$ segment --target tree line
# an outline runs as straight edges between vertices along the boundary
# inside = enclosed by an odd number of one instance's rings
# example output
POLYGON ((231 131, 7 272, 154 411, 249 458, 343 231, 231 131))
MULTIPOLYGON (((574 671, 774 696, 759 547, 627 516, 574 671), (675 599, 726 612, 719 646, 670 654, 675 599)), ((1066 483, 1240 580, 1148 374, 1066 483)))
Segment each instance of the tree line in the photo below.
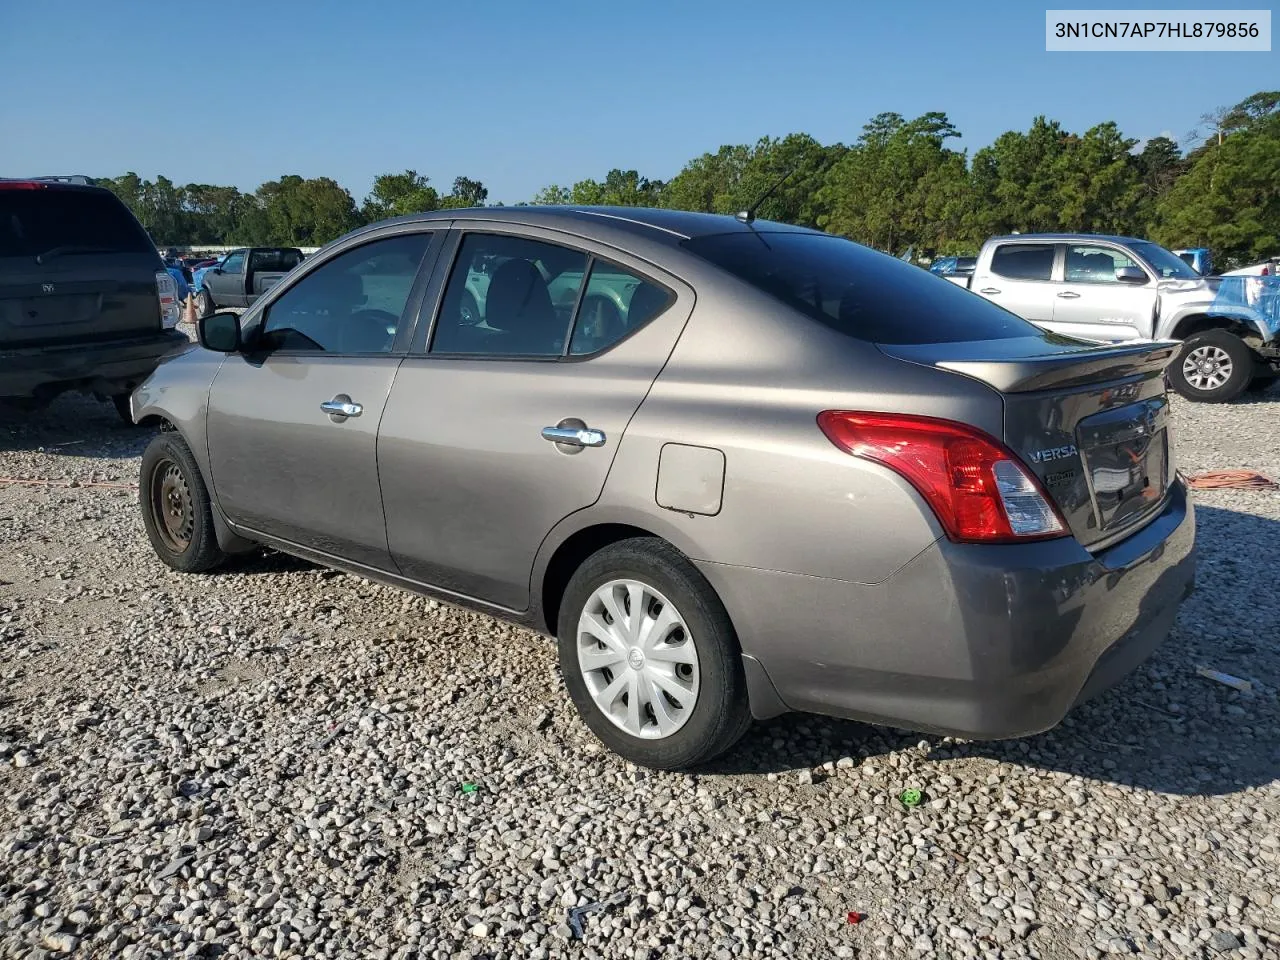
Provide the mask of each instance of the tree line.
MULTIPOLYGON (((896 254, 912 248, 921 256, 973 253, 986 237, 999 233, 1061 231, 1143 235, 1171 247, 1209 247, 1224 265, 1280 254, 1280 91, 1264 91, 1204 116, 1196 144, 1185 153, 1174 140, 1160 135, 1140 145, 1108 120, 1078 134, 1041 115, 1024 131, 1009 130, 971 155, 950 145, 961 135, 944 112, 929 112, 913 119, 882 112, 866 123, 853 143, 824 144, 804 133, 721 147, 691 160, 669 181, 645 178, 635 170, 612 169, 602 178, 544 187, 527 203, 650 206, 728 214, 742 210, 776 187, 756 211, 759 217, 823 229, 896 254)), ((350 192, 330 178, 280 177, 247 194, 234 187, 193 184, 179 186, 161 175, 153 183, 132 173, 102 181, 128 204, 159 244, 321 245, 364 223, 410 212, 485 205, 489 192, 480 181, 458 176, 447 194, 440 193, 423 174, 410 170, 377 176, 369 194, 358 206, 350 192)))

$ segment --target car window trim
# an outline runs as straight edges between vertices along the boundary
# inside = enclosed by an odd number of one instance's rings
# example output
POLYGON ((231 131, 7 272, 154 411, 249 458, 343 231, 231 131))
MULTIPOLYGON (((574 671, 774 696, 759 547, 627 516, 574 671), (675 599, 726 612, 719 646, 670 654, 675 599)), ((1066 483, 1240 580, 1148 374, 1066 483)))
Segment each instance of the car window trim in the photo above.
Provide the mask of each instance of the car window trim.
MULTIPOLYGON (((596 252, 583 244, 590 241, 607 249, 613 249, 607 245, 568 233, 544 227, 535 227, 535 233, 528 232, 524 224, 508 224, 502 221, 455 221, 450 230, 453 239, 436 263, 440 281, 430 305, 430 315, 426 322, 418 321, 425 335, 416 337, 408 353, 413 357, 447 360, 573 363, 588 361, 607 353, 624 343, 668 310, 677 302, 680 294, 667 282, 657 279, 650 273, 596 252), (560 355, 447 353, 430 351, 448 282, 456 266, 465 236, 470 233, 518 237, 563 247, 586 255, 587 261, 562 350, 560 355), (609 345, 590 354, 570 355, 569 350, 592 269, 597 261, 612 265, 660 288, 669 295, 666 306, 644 323, 609 345), (554 239, 542 235, 543 232, 556 235, 554 239), (507 226, 514 229, 494 229, 507 226)), ((627 255, 646 263, 641 258, 627 255)))
POLYGON ((264 352, 264 357, 325 357, 340 358, 405 357, 412 342, 423 296, 434 273, 436 261, 444 245, 445 227, 450 221, 419 221, 372 233, 362 233, 328 252, 304 273, 292 279, 287 286, 279 284, 271 290, 270 301, 265 297, 257 304, 248 322, 264 325, 271 307, 291 289, 333 260, 352 250, 394 237, 422 233, 430 237, 417 269, 398 323, 396 336, 390 351, 335 352, 282 348, 264 352))
POLYGON ((1061 266, 1063 245, 1053 241, 1029 241, 1021 241, 999 242, 992 254, 989 269, 992 275, 1014 282, 1039 283, 1048 283, 1061 282, 1054 278, 1061 277, 1061 266), (1050 277, 1046 279, 1016 277, 1001 273, 995 268, 995 257, 1003 247, 1033 247, 1040 247, 1047 246, 1053 249, 1050 277))

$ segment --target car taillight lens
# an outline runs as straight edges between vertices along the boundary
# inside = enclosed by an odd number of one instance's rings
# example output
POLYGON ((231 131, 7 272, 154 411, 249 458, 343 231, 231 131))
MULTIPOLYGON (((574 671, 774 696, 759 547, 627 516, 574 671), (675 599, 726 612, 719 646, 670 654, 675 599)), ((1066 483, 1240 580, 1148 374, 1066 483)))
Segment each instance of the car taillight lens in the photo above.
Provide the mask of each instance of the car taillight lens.
POLYGON ((169 329, 176 327, 180 319, 180 308, 177 296, 177 286, 172 276, 166 271, 157 271, 155 275, 162 328, 169 329))
POLYGON ((26 181, 14 180, 6 181, 0 180, 0 190, 40 190, 48 188, 48 184, 32 181, 26 181))
POLYGON ((930 505, 950 539, 959 542, 1013 542, 1066 536, 1066 526, 1035 478, 1004 445, 980 430, 957 422, 922 416, 846 411, 825 411, 818 416, 818 425, 834 445, 855 456, 879 463, 902 475, 930 505))

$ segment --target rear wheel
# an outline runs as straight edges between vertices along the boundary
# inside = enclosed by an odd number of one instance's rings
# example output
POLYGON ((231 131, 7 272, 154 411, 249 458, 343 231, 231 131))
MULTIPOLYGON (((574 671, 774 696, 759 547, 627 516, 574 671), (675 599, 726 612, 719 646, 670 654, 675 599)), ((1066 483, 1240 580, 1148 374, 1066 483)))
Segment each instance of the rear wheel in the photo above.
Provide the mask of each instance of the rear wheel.
POLYGON ((154 437, 143 454, 140 473, 139 496, 145 529, 157 556, 167 565, 182 572, 204 572, 219 565, 227 559, 216 539, 209 495, 191 451, 180 435, 174 432, 167 432, 154 437))
POLYGON ((1242 393, 1253 378, 1255 363, 1252 352, 1246 344, 1236 336, 1224 330, 1209 330, 1190 336, 1183 344, 1167 371, 1170 384, 1178 393, 1194 401, 1215 403, 1232 400, 1242 393))
POLYGON ((678 769, 704 763, 731 748, 751 724, 739 647, 732 625, 716 593, 691 563, 666 543, 649 537, 616 542, 588 558, 571 578, 561 604, 558 627, 559 660, 569 693, 586 724, 607 747, 626 759, 653 769, 678 769))

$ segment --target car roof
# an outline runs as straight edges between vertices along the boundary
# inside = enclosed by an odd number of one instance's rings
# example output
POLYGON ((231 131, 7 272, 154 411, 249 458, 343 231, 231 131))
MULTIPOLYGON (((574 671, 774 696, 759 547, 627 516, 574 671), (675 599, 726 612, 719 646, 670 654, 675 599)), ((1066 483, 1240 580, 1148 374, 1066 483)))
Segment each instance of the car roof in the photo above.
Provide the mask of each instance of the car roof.
POLYGON ((745 223, 733 216, 654 208, 577 205, 529 205, 506 207, 484 207, 441 210, 403 216, 371 225, 380 227, 393 223, 463 220, 500 222, 560 229, 580 235, 620 231, 651 241, 655 240, 673 245, 696 237, 734 233, 767 232, 818 233, 807 228, 764 220, 745 223))
POLYGON ((1087 241, 1092 240, 1119 243, 1135 243, 1150 242, 1143 239, 1119 235, 1109 235, 1089 233, 1026 233, 999 236, 991 238, 989 242, 1004 241, 1087 241))

